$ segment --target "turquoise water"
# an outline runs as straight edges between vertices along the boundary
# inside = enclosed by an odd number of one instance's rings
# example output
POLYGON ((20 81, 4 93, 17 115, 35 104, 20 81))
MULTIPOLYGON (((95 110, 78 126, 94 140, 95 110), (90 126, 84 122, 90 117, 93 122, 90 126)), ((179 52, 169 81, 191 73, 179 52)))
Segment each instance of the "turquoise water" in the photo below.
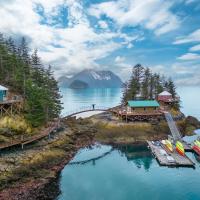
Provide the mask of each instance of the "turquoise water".
MULTIPOLYGON (((107 145, 96 145, 91 148, 87 148, 80 150, 71 162, 91 160, 91 161, 84 164, 67 165, 61 173, 59 181, 60 189, 60 195, 55 199, 60 200, 133 200, 131 199, 142 200, 150 199, 157 200, 200 200, 200 192, 199 188, 200 184, 200 164, 197 157, 191 153, 187 153, 196 164, 196 168, 174 168, 160 167, 157 162, 152 156, 149 150, 144 146, 140 147, 126 146, 112 150, 112 147, 107 145), (106 152, 110 152, 99 159, 91 159, 105 154, 106 152)), ((96 99, 99 104, 113 106, 120 101, 120 94, 111 90, 108 92, 96 91, 96 89, 92 95, 90 92, 81 94, 83 93, 77 91, 73 92, 68 90, 64 90, 66 96, 63 99, 67 98, 72 100, 72 102, 63 104, 72 107, 87 103, 90 105, 96 99)), ((182 110, 188 115, 194 115, 200 119, 200 109, 199 105, 200 99, 200 88, 180 88, 179 93, 182 99, 182 110)), ((66 107, 65 111, 70 108, 66 107)))

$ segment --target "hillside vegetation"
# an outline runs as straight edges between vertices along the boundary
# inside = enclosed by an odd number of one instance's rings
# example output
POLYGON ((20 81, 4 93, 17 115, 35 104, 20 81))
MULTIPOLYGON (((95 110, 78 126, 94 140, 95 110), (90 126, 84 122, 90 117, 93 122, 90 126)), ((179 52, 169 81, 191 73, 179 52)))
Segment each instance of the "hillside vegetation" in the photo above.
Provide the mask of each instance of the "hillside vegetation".
POLYGON ((28 44, 25 38, 22 38, 20 44, 16 45, 12 38, 6 38, 0 33, 0 84, 8 87, 11 92, 23 96, 24 102, 24 109, 22 115, 31 126, 36 127, 40 126, 53 119, 59 116, 62 107, 61 106, 59 90, 57 83, 53 76, 53 73, 51 69, 51 66, 45 67, 42 63, 38 53, 37 49, 33 51, 32 55, 30 55, 31 50, 29 49, 28 44))

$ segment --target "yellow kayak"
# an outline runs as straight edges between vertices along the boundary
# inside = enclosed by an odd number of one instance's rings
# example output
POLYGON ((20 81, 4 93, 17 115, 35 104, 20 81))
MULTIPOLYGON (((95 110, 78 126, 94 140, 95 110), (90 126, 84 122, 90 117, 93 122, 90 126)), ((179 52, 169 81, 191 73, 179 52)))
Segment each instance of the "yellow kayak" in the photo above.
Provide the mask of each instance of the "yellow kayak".
POLYGON ((176 144, 176 150, 180 155, 184 156, 185 154, 185 152, 183 144, 181 142, 177 141, 176 144))
POLYGON ((194 144, 199 147, 200 147, 200 142, 197 140, 195 140, 194 144))
POLYGON ((165 140, 165 144, 168 150, 172 152, 173 152, 173 147, 172 143, 168 140, 165 140))

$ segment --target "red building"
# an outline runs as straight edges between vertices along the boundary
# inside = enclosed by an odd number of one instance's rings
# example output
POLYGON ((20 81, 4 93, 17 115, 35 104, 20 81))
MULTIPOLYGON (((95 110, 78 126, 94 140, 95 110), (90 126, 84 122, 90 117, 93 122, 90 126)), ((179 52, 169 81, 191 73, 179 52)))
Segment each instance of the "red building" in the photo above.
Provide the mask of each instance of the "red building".
POLYGON ((169 103, 173 101, 172 94, 166 91, 163 91, 163 92, 159 94, 157 98, 160 103, 160 101, 163 102, 169 103))

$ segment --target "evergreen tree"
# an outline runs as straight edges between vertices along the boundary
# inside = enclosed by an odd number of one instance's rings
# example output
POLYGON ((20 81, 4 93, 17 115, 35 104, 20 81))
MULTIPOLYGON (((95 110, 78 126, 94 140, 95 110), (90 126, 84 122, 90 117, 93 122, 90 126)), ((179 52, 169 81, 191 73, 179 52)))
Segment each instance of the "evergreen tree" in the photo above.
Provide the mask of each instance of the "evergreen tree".
POLYGON ((167 85, 168 92, 171 93, 173 98, 177 97, 176 96, 176 88, 171 78, 169 78, 167 85))
POLYGON ((45 69, 38 55, 37 49, 35 50, 31 58, 31 62, 28 54, 29 50, 25 38, 22 38, 21 45, 16 47, 14 42, 12 38, 5 40, 2 34, 0 34, 0 80, 1 84, 5 85, 11 89, 13 93, 19 94, 23 94, 24 100, 24 109, 23 113, 27 120, 35 127, 42 125, 50 120, 59 117, 60 112, 62 108, 60 100, 61 97, 59 93, 59 89, 56 81, 53 76, 53 72, 51 71, 51 67, 45 69))
POLYGON ((150 75, 151 77, 150 69, 148 68, 146 68, 144 72, 144 76, 143 78, 141 90, 142 96, 144 99, 150 99, 150 82, 151 78, 150 75))

